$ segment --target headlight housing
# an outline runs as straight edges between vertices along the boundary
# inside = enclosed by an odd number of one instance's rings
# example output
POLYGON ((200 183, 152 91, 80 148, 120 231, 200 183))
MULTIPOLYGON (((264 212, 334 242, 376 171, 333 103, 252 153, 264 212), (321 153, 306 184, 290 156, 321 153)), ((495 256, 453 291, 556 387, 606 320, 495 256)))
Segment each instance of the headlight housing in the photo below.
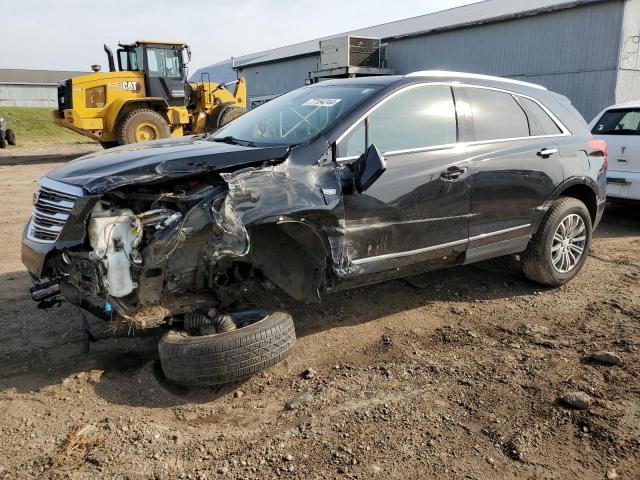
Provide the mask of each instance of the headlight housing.
POLYGON ((85 90, 85 104, 86 108, 102 108, 105 106, 106 98, 106 87, 104 86, 89 88, 85 90))

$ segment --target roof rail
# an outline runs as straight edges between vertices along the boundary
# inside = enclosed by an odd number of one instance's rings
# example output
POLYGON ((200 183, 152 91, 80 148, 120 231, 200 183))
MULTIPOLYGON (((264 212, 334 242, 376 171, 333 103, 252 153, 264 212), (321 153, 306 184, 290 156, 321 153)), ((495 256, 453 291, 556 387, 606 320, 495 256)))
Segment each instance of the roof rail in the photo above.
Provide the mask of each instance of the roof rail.
POLYGON ((544 90, 548 90, 544 86, 537 84, 511 79, 502 77, 478 74, 451 71, 431 70, 425 71, 418 71, 407 74, 404 76, 409 78, 414 77, 456 77, 468 79, 489 80, 516 84, 544 90))

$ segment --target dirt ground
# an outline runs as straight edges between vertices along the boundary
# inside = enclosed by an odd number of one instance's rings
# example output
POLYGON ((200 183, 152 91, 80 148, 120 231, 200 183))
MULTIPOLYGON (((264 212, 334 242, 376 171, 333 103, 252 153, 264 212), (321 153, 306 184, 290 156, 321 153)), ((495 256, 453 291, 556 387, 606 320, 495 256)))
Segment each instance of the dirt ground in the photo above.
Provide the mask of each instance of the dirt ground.
POLYGON ((157 365, 156 336, 110 338, 95 321, 91 326, 101 339, 84 355, 79 314, 68 305, 41 311, 28 299, 29 281, 20 261, 20 233, 30 213, 35 180, 64 160, 96 147, 88 145, 57 147, 23 148, 16 157, 0 152, 0 246, 0 318, 4 326, 0 347, 0 478, 144 479, 277 478, 423 478, 640 479, 640 215, 638 206, 612 206, 607 212, 584 270, 573 282, 559 289, 544 289, 522 278, 515 260, 505 259, 419 276, 413 283, 395 281, 330 296, 320 305, 287 304, 296 321, 298 344, 290 359, 242 384, 215 389, 189 389, 168 384, 157 365), (584 410, 571 409, 558 398, 570 392, 586 392, 590 405, 584 410), (615 366, 586 361, 587 354, 601 350, 613 351, 622 361, 615 366), (285 402, 303 393, 305 401, 295 410, 284 410, 285 402))

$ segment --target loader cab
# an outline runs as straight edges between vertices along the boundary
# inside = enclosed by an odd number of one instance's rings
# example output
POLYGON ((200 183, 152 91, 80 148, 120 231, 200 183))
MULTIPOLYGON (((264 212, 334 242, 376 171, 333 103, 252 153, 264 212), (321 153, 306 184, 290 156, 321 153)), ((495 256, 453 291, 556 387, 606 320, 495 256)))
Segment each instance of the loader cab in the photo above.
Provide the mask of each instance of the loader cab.
POLYGON ((190 49, 185 43, 173 43, 139 41, 126 45, 120 44, 118 51, 118 66, 120 71, 140 71, 144 73, 146 94, 147 97, 156 97, 165 99, 170 106, 183 106, 187 104, 186 79, 186 65, 190 58, 190 49))

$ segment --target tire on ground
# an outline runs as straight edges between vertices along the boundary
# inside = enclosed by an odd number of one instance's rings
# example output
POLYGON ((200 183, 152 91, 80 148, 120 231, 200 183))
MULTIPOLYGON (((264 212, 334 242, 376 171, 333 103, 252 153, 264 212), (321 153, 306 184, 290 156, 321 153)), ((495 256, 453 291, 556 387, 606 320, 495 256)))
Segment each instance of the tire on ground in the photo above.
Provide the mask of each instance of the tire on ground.
POLYGON ((590 213, 584 203, 573 197, 560 197, 552 203, 537 231, 532 238, 526 250, 521 256, 521 263, 523 272, 529 279, 538 283, 550 286, 559 286, 565 284, 578 274, 587 259, 592 237, 592 225, 590 213), (586 241, 582 255, 577 264, 573 269, 565 273, 561 273, 554 268, 551 253, 554 233, 562 220, 572 213, 578 214, 584 222, 586 230, 586 241))
POLYGON ((11 129, 7 129, 5 135, 6 140, 9 145, 16 146, 16 137, 14 131, 11 129))
POLYGON ((0 149, 2 149, 6 148, 7 144, 5 137, 5 136, 1 130, 0 132, 0 149))
POLYGON ((154 140, 170 137, 170 129, 167 120, 159 113, 153 110, 147 109, 137 109, 127 114, 121 121, 119 125, 118 134, 119 144, 122 145, 136 143, 136 130, 140 127, 144 125, 148 126, 147 130, 156 138, 150 138, 147 140, 154 140))
POLYGON ((282 312, 274 312, 254 324, 229 332, 210 335, 192 336, 183 331, 170 331, 161 338, 158 346, 161 365, 165 376, 176 383, 191 386, 209 386, 232 382, 248 378, 261 371, 278 363, 290 354, 295 343, 296 337, 293 321, 289 314, 282 312))

